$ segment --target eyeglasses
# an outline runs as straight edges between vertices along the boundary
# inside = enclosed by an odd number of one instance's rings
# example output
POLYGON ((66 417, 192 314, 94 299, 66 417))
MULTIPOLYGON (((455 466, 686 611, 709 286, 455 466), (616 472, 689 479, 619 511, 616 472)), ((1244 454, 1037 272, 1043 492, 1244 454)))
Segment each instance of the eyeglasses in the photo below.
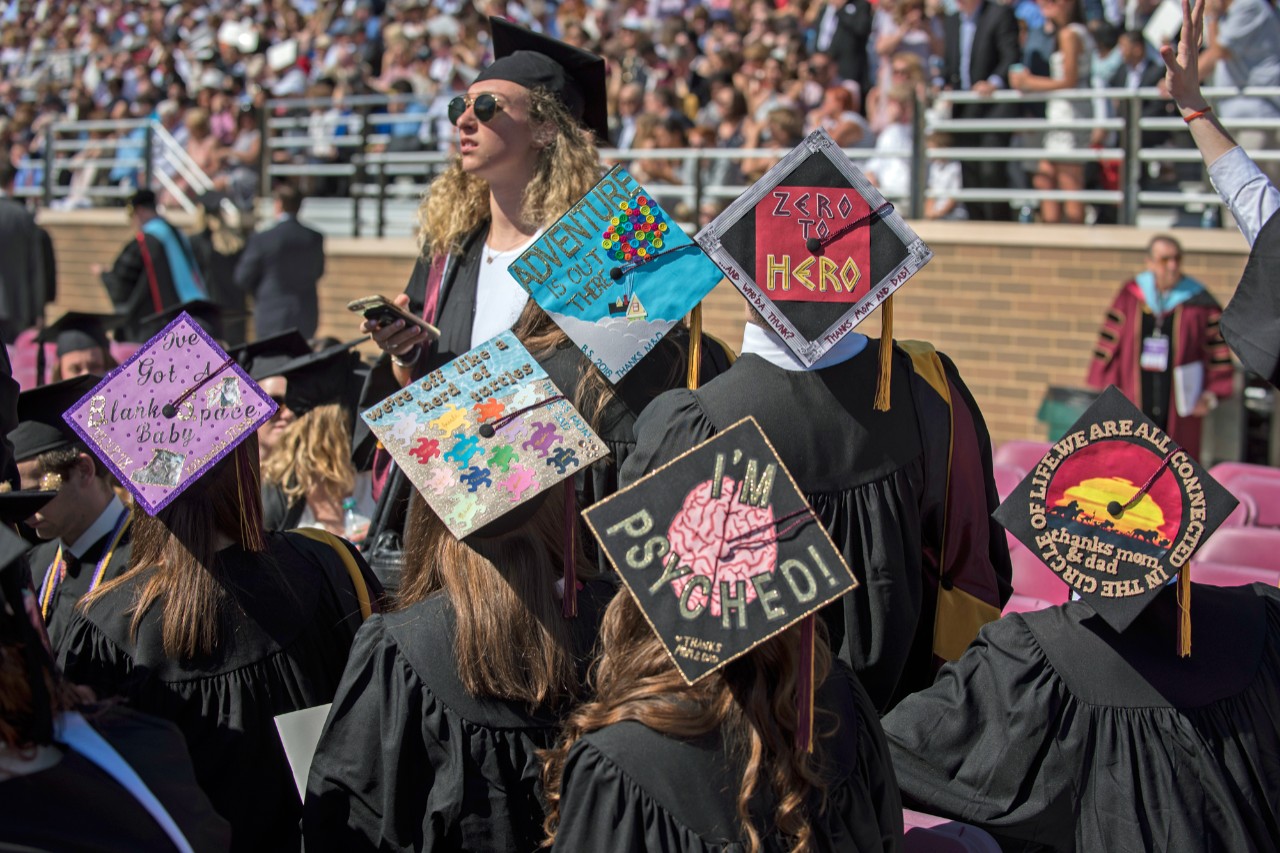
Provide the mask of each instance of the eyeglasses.
POLYGON ((488 123, 503 107, 494 94, 482 93, 474 97, 461 95, 453 98, 448 104, 447 113, 450 123, 455 126, 469 107, 473 108, 475 116, 479 121, 488 123))

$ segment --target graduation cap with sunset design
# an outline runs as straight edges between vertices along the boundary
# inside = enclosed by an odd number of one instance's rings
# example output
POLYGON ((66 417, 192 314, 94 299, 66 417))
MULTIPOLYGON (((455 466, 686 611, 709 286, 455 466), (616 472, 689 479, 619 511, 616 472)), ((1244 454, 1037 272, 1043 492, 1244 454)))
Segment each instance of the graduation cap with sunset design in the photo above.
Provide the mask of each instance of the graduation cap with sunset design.
POLYGON ((798 690, 801 746, 809 747, 812 721, 813 618, 818 610, 858 586, 852 572, 755 419, 745 418, 626 488, 598 502, 584 512, 585 521, 687 684, 694 684, 797 623, 803 628, 801 674, 798 690))
POLYGON ((933 257, 929 248, 823 130, 812 132, 694 238, 800 361, 810 367, 877 308, 884 304, 880 360, 882 379, 877 392, 877 408, 888 408, 888 369, 892 339, 890 296, 933 257))
POLYGON ((1182 619, 1179 634, 1179 653, 1190 654, 1190 558, 1238 505, 1234 497, 1112 385, 1104 391, 997 509, 993 516, 1047 565, 1117 632, 1124 632, 1165 587, 1177 578, 1182 619))

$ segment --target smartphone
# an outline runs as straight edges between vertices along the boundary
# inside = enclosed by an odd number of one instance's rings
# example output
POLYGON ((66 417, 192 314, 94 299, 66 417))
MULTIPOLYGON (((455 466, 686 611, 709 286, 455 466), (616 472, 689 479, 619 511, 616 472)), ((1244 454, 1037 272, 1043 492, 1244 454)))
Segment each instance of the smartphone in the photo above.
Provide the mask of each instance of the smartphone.
POLYGON ((408 324, 415 325, 426 330, 433 339, 439 339, 441 333, 435 326, 401 308, 391 301, 380 295, 373 295, 354 300, 348 303, 347 307, 349 311, 360 313, 368 320, 380 326, 385 326, 397 320, 403 320, 408 324))

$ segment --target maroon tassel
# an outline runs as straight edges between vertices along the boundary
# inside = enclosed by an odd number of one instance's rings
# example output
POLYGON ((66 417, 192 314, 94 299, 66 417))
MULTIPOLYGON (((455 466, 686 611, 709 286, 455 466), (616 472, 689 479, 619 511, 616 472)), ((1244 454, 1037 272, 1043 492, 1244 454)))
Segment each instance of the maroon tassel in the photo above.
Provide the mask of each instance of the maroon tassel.
POLYGON ((796 704, 797 714, 796 747, 800 751, 812 754, 813 748, 815 635, 815 615, 810 614, 800 622, 800 647, 799 668, 796 684, 796 704))
POLYGON ((571 479, 564 484, 565 493, 564 504, 564 549, 562 615, 567 619, 577 618, 577 611, 576 542, 577 522, 577 508, 575 483, 571 479))

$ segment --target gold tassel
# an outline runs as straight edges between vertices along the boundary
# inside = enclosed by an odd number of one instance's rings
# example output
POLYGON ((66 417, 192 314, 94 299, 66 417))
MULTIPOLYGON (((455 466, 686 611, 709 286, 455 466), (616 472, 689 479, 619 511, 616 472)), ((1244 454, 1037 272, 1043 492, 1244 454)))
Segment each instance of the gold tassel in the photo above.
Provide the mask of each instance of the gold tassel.
POLYGON ((690 342, 688 352, 687 386, 688 390, 696 390, 700 383, 700 367, 702 339, 702 306, 699 302, 691 311, 689 324, 690 334, 690 342))
POLYGON ((1180 617, 1178 636, 1178 650, 1179 656, 1185 658, 1190 656, 1191 650, 1191 617, 1190 604, 1191 586, 1189 565, 1184 564, 1179 577, 1177 595, 1180 617))
POLYGON ((880 348, 879 353, 879 370, 874 407, 876 411, 888 411, 890 407, 890 392, 893 350, 893 297, 889 296, 882 304, 880 348))

